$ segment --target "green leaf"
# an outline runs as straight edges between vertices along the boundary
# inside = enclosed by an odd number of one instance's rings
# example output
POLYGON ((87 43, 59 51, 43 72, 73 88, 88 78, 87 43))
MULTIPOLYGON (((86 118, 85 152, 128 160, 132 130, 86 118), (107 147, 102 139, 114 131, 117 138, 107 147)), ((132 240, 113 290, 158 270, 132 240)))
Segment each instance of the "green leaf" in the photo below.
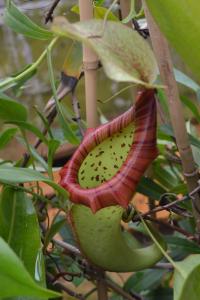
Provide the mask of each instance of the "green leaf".
POLYGON ((160 195, 164 194, 167 190, 162 187, 157 183, 155 182, 151 179, 146 177, 142 177, 140 181, 137 186, 137 192, 141 193, 153 199, 157 199, 157 200, 162 196, 160 195))
POLYGON ((37 297, 46 299, 53 298, 60 296, 60 294, 53 291, 48 290, 41 287, 32 279, 30 275, 25 268, 23 264, 12 249, 8 245, 0 236, 0 258, 1 256, 0 263, 0 297, 7 298, 7 297, 26 296, 31 296, 37 298, 37 297))
MULTIPOLYGON (((172 128, 169 124, 164 124, 166 125, 161 125, 160 128, 161 131, 167 135, 168 135, 175 138, 172 128)), ((190 143, 194 146, 198 147, 199 149, 200 147, 200 142, 197 138, 190 134, 188 134, 190 143)))
POLYGON ((44 144, 48 145, 48 142, 46 138, 42 132, 34 125, 30 123, 22 121, 14 121, 11 119, 10 118, 7 122, 7 123, 15 125, 22 129, 28 130, 29 131, 36 135, 44 144))
POLYGON ((59 101, 57 97, 56 91, 55 80, 54 76, 52 63, 51 54, 49 50, 47 50, 47 58, 49 73, 50 80, 53 93, 57 109, 59 121, 61 125, 63 132, 63 133, 65 137, 69 142, 73 144, 78 145, 80 142, 79 138, 77 137, 73 131, 65 118, 63 111, 61 108, 59 101))
POLYGON ((124 289, 128 292, 133 291, 137 293, 143 292, 147 290, 151 290, 157 288, 160 283, 163 277, 166 272, 166 270, 147 270, 139 272, 138 272, 129 277, 124 286, 124 289))
POLYGON ((26 121, 27 117, 27 111, 25 107, 21 104, 17 102, 2 94, 0 94, 0 120, 5 121, 11 120, 14 121, 26 121))
POLYGON ((177 178, 171 171, 170 173, 170 169, 168 169, 165 167, 161 165, 159 161, 157 161, 153 163, 153 169, 154 179, 161 185, 166 189, 171 189, 177 185, 179 183, 177 178))
POLYGON ((188 239, 175 236, 166 236, 165 239, 168 245, 175 249, 177 248, 182 251, 186 254, 200 254, 200 248, 197 244, 192 241, 188 240, 188 239))
MULTIPOLYGON (((97 6, 95 7, 94 8, 94 15, 95 19, 104 19, 105 16, 108 10, 108 9, 104 7, 97 6)), ((119 20, 112 12, 111 10, 108 14, 107 19, 108 20, 115 21, 119 21, 119 20)), ((79 7, 80 6, 76 5, 71 8, 71 11, 78 14, 80 13, 79 11, 79 7)))
POLYGON ((20 33, 28 37, 41 40, 46 40, 52 38, 53 36, 52 32, 42 28, 36 24, 31 20, 16 7, 12 1, 10 1, 5 10, 4 16, 4 20, 5 24, 11 28, 13 30, 18 33, 20 33))
POLYGON ((164 287, 161 286, 159 287, 158 288, 154 290, 149 292, 147 297, 149 297, 146 299, 151 300, 172 300, 173 298, 173 290, 172 288, 164 287))
POLYGON ((36 161, 43 167, 46 172, 48 172, 48 166, 45 160, 44 159, 37 151, 32 145, 29 145, 29 149, 30 153, 34 159, 36 161))
POLYGON ((96 6, 100 6, 106 1, 104 0, 94 0, 95 7, 96 6))
POLYGON ((199 16, 200 6, 200 2, 195 0, 185 0, 179 1, 169 0, 165 1, 161 0, 147 0, 146 2, 152 14, 159 26, 170 42, 182 58, 183 60, 191 69, 198 78, 200 77, 200 54, 199 50, 200 30, 200 20, 199 16))
POLYGON ((67 54, 62 68, 62 72, 66 75, 69 82, 65 83, 65 84, 69 85, 69 89, 71 83, 72 77, 77 79, 78 80, 83 70, 83 68, 82 63, 83 65, 82 58, 82 45, 80 42, 74 41, 73 42, 70 48, 67 52, 67 54))
POLYGON ((180 262, 175 263, 179 269, 179 270, 175 269, 174 280, 174 300, 189 300, 187 299, 195 300, 199 300, 200 290, 200 284, 199 286, 200 278, 200 254, 192 255, 191 255, 184 260, 180 262))
POLYGON ((0 134, 0 149, 3 149, 13 138, 18 130, 14 128, 10 128, 4 131, 4 132, 0 134))
POLYGON ((192 113, 198 122, 200 122, 200 115, 198 107, 194 104, 196 103, 192 103, 194 102, 185 96, 181 96, 181 100, 184 104, 192 113))
POLYGON ((54 155, 56 151, 60 144, 61 143, 57 140, 53 139, 49 141, 48 150, 48 172, 49 176, 51 176, 53 178, 52 170, 53 162, 54 155))
POLYGON ((66 219, 64 218, 52 224, 46 233, 44 243, 44 249, 46 249, 46 248, 51 241, 52 239, 55 235, 55 234, 59 232, 59 231, 66 222, 66 219))
POLYGON ((57 17, 53 24, 53 31, 59 35, 68 37, 82 41, 92 48, 98 55, 104 67, 105 72, 109 78, 116 81, 131 82, 150 87, 156 78, 157 74, 157 65, 152 51, 146 41, 137 33, 126 26, 118 22, 107 21, 105 27, 103 21, 99 20, 93 20, 71 24, 63 17, 57 17))
POLYGON ((12 167, 0 166, 0 182, 5 183, 13 184, 17 183, 21 183, 37 181, 41 181, 45 182, 56 190, 63 196, 67 199, 68 194, 65 189, 64 189, 59 185, 54 182, 40 173, 34 170, 22 168, 12 167))
POLYGON ((175 78, 178 83, 180 83, 196 92, 198 99, 199 101, 200 85, 195 82, 195 81, 185 74, 179 70, 174 68, 174 72, 175 78))
POLYGON ((0 200, 0 236, 4 238, 4 239, 14 251, 24 264, 27 270, 35 280, 43 284, 44 283, 43 262, 41 248, 40 234, 39 230, 39 226, 36 213, 31 200, 24 192, 13 187, 5 186, 3 189, 0 200))

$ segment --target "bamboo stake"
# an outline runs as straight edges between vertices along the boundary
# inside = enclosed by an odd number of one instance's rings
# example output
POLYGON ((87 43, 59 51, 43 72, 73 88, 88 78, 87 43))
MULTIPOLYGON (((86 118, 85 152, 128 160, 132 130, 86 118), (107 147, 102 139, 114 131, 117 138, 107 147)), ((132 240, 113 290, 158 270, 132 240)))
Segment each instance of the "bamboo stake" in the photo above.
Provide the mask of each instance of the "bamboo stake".
MULTIPOLYGON (((88 126, 89 127, 95 127, 98 125, 97 104, 97 90, 96 92, 97 86, 97 78, 98 58, 97 56, 91 48, 84 46, 83 47, 83 63, 85 78, 85 88, 86 110, 86 118, 88 126)), ((85 21, 93 18, 93 1, 91 0, 79 0, 80 15, 80 19, 81 21, 85 21)))
MULTIPOLYGON (((183 171, 188 188, 189 192, 193 191, 194 189, 198 187, 198 182, 199 178, 198 173, 193 156, 186 129, 182 105, 179 98, 179 94, 173 71, 173 66, 170 53, 169 47, 167 41, 161 32, 147 8, 144 2, 145 8, 145 13, 147 20, 151 38, 153 48, 156 55, 162 81, 166 87, 165 92, 167 97, 170 116, 171 121, 175 135, 177 146, 180 154, 183 170, 183 171)), ((193 211, 196 222, 198 234, 200 234, 200 196, 198 193, 193 196, 193 211)))
MULTIPOLYGON (((95 127, 98 125, 97 104, 97 78, 98 60, 97 56, 91 48, 83 46, 83 63, 85 79, 85 87, 86 109, 86 116, 88 127, 95 127)), ((93 0, 79 0, 80 18, 81 21, 89 20, 93 18, 93 0)), ((103 271, 100 277, 102 277, 97 282, 97 288, 98 300, 108 300, 107 287, 106 283, 102 279, 106 276, 103 271)))

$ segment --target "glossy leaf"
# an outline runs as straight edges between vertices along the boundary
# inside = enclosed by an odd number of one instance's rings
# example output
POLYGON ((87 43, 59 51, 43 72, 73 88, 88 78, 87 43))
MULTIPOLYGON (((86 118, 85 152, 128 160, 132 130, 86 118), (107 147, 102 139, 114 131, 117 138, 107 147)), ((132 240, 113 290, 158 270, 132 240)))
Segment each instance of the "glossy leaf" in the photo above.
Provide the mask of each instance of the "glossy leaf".
POLYGON ((0 182, 13 184, 16 183, 20 183, 37 181, 41 181, 45 182, 56 190, 63 196, 67 199, 67 193, 64 189, 54 182, 40 173, 34 170, 22 168, 12 167, 0 166, 0 182))
POLYGON ((187 258, 180 262, 175 263, 179 269, 175 271, 174 278, 174 300, 189 300, 187 299, 195 300, 199 300, 200 290, 200 284, 199 286, 200 278, 200 254, 195 254, 197 255, 191 255, 187 257, 187 258))
POLYGON ((10 128, 6 130, 0 134, 0 150, 4 148, 13 138, 16 134, 18 130, 14 128, 10 128))
POLYGON ((41 250, 41 243, 39 230, 39 226, 36 213, 31 200, 24 192, 13 187, 5 186, 3 189, 0 200, 0 236, 4 238, 4 239, 14 251, 24 264, 27 270, 36 281, 43 283, 44 279, 44 275, 42 271, 43 265, 42 255, 41 250))
POLYGON ((25 107, 21 104, 17 102, 2 94, 0 94, 0 121, 10 121, 8 120, 17 121, 26 121, 27 117, 27 111, 25 107))
POLYGON ((20 33, 31 38, 33 38, 39 40, 46 40, 52 38, 53 36, 52 32, 42 28, 36 24, 18 9, 12 1, 10 1, 10 2, 7 6, 4 15, 4 20, 5 24, 11 28, 13 30, 18 33, 20 33))
POLYGON ((163 277, 166 272, 166 270, 146 270, 144 271, 138 272, 129 277, 125 284, 123 288, 128 292, 132 291, 138 293, 140 293, 149 290, 155 289, 160 283, 163 277))
POLYGON ((107 21, 104 28, 104 22, 100 20, 93 20, 71 24, 63 17, 57 17, 53 24, 53 30, 56 34, 79 40, 91 46, 98 55, 103 65, 107 76, 116 81, 131 82, 148 86, 152 86, 152 84, 156 78, 157 74, 157 65, 152 51, 146 41, 137 33, 126 26, 118 22, 107 21))
POLYGON ((161 0, 147 0, 146 2, 152 14, 159 26, 166 36, 172 45, 180 55, 185 63, 188 65, 198 78, 200 77, 200 54, 199 50, 200 30, 200 20, 199 16, 200 6, 200 2, 195 0, 185 0, 179 1, 169 0, 165 1, 161 0))
POLYGON ((32 279, 30 275, 25 268, 23 264, 12 249, 8 245, 0 236, 0 258, 1 256, 0 263, 0 297, 3 298, 22 296, 31 296, 37 298, 42 298, 46 299, 53 298, 60 296, 58 293, 45 289, 41 287, 32 279))
POLYGON ((168 245, 173 248, 175 249, 177 248, 185 254, 200 254, 200 247, 195 243, 194 242, 181 237, 175 236, 166 236, 165 239, 168 245))

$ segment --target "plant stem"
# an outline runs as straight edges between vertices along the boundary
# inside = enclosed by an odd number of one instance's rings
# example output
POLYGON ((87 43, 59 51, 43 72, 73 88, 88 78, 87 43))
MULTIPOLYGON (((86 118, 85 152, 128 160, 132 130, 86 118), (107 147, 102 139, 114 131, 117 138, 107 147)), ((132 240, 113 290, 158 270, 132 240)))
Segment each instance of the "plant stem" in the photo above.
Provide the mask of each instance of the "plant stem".
MULTIPOLYGON (((97 56, 91 48, 84 46, 83 47, 83 63, 85 78, 85 86, 86 116, 88 127, 95 127, 98 125, 97 104, 97 76, 98 62, 98 58, 97 56)), ((80 20, 83 21, 89 20, 93 18, 93 1, 91 0, 79 0, 80 16, 80 20)))
MULTIPOLYGON (((179 94, 173 71, 173 66, 170 53, 169 47, 167 41, 161 32, 159 28, 153 19, 145 4, 145 13, 147 20, 150 32, 151 39, 153 47, 157 60, 160 72, 161 79, 166 87, 165 92, 167 97, 170 116, 171 121, 175 135, 176 139, 177 145, 182 163, 183 171, 188 188, 189 192, 193 191, 198 185, 198 181, 199 177, 197 173, 197 170, 193 156, 186 129, 183 110, 179 97, 179 94)), ((199 193, 194 195, 193 202, 193 213, 196 220, 198 234, 200 234, 200 198, 199 193)))

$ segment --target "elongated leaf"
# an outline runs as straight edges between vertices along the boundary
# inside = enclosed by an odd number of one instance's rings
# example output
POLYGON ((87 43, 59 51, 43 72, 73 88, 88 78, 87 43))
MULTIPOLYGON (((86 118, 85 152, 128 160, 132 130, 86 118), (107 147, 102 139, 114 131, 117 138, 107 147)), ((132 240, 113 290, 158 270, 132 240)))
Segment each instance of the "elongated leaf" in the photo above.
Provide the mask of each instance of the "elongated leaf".
POLYGON ((187 299, 195 300, 199 300, 200 290, 200 284, 199 286, 200 278, 200 254, 195 254, 197 255, 191 255, 184 260, 180 262, 176 263, 177 266, 181 272, 180 273, 177 269, 175 272, 174 279, 174 300, 189 300, 187 299))
MULTIPOLYGON (((160 126, 160 130, 165 133, 165 134, 170 136, 173 137, 174 137, 174 134, 172 128, 169 124, 164 125, 160 126)), ((190 134, 188 134, 190 142, 192 145, 197 147, 200 148, 200 143, 199 139, 198 139, 192 135, 190 134)))
POLYGON ((42 28, 36 24, 32 21, 16 7, 12 1, 11 0, 9 5, 8 3, 6 10, 5 9, 4 20, 5 24, 14 30, 14 31, 22 34, 29 37, 42 40, 46 40, 52 38, 53 34, 49 31, 42 28))
POLYGON ((24 192, 13 187, 5 186, 2 192, 0 200, 0 236, 4 238, 4 239, 14 251, 24 264, 27 270, 31 275, 36 280, 42 284, 44 283, 43 262, 41 250, 41 243, 40 239, 39 226, 36 213, 31 200, 24 192))
POLYGON ((195 0, 185 0, 179 1, 169 0, 165 1, 161 0, 146 0, 147 4, 153 16, 168 39, 172 45, 180 55, 184 61, 199 78, 200 74, 200 53, 199 49, 200 31, 200 20, 199 16, 200 6, 200 2, 195 0))
POLYGON ((4 95, 0 94, 0 120, 5 121, 11 120, 14 121, 26 121, 27 117, 27 111, 25 107, 21 104, 15 101, 4 95))
POLYGON ((152 82, 156 79, 157 71, 157 65, 153 54, 149 46, 140 35, 121 23, 117 22, 107 21, 105 27, 103 21, 99 20, 93 20, 71 24, 63 17, 54 18, 53 31, 59 35, 70 37, 82 41, 92 47, 96 52, 100 58, 107 76, 116 81, 131 82, 148 86, 152 85, 152 82))
POLYGON ((71 143, 76 145, 80 142, 78 137, 75 134, 68 123, 68 122, 65 117, 62 109, 61 108, 59 101, 57 97, 55 84, 55 80, 53 70, 51 55, 50 51, 47 51, 47 59, 49 71, 49 75, 52 89, 54 98, 56 104, 58 115, 59 121, 61 125, 65 138, 71 143))
POLYGON ((48 172, 48 166, 45 160, 44 159, 37 151, 32 145, 29 145, 29 149, 32 156, 35 160, 36 161, 43 167, 46 172, 48 172))
POLYGON ((200 254, 200 248, 197 244, 192 241, 188 240, 187 239, 175 236, 166 236, 165 239, 168 245, 169 245, 174 248, 177 248, 187 254, 200 254))
POLYGON ((4 131, 4 132, 0 134, 0 149, 4 148, 12 139, 15 135, 17 131, 18 130, 14 128, 10 128, 4 131))
POLYGON ((67 199, 67 194, 66 190, 62 188, 62 187, 51 180, 40 173, 34 170, 22 168, 0 166, 0 182, 13 184, 14 183, 20 183, 36 181, 41 181, 45 182, 56 190, 67 199))
POLYGON ((62 219, 58 221, 51 225, 51 226, 47 232, 45 237, 44 246, 44 250, 48 245, 49 243, 55 235, 55 234, 59 232, 59 231, 66 222, 66 218, 62 219))
POLYGON ((200 115, 198 107, 189 99, 185 96, 181 96, 181 100, 184 104, 192 113, 198 122, 200 122, 200 115))
POLYGON ((166 270, 148 270, 144 271, 138 272, 129 277, 124 286, 124 289, 128 292, 133 291, 137 293, 143 292, 143 291, 155 289, 160 283, 163 276, 166 272, 166 270))
POLYGON ((48 299, 53 298, 60 296, 58 293, 45 289, 41 287, 32 279, 30 275, 25 268, 23 264, 14 252, 0 236, 0 258, 1 256, 0 263, 0 297, 7 298, 7 297, 26 296, 30 296, 48 299))
POLYGON ((36 135, 40 140, 41 138, 41 141, 47 145, 48 145, 48 142, 46 138, 40 130, 34 125, 30 123, 22 121, 12 121, 12 119, 9 119, 8 122, 9 124, 13 124, 18 126, 18 127, 29 131, 36 135))
POLYGON ((142 177, 142 178, 139 183, 136 190, 141 193, 153 199, 157 199, 158 200, 160 198, 162 194, 164 194, 167 190, 162 187, 157 183, 156 183, 151 179, 146 177, 142 177))
POLYGON ((200 85, 197 83, 192 79, 188 76, 179 70, 178 69, 174 69, 174 73, 176 81, 181 84, 191 89, 196 92, 198 99, 199 100, 200 100, 199 97, 200 89, 200 85))
POLYGON ((49 141, 48 152, 48 172, 49 176, 53 176, 52 173, 52 168, 54 155, 56 151, 60 144, 61 143, 57 140, 53 139, 49 141))

